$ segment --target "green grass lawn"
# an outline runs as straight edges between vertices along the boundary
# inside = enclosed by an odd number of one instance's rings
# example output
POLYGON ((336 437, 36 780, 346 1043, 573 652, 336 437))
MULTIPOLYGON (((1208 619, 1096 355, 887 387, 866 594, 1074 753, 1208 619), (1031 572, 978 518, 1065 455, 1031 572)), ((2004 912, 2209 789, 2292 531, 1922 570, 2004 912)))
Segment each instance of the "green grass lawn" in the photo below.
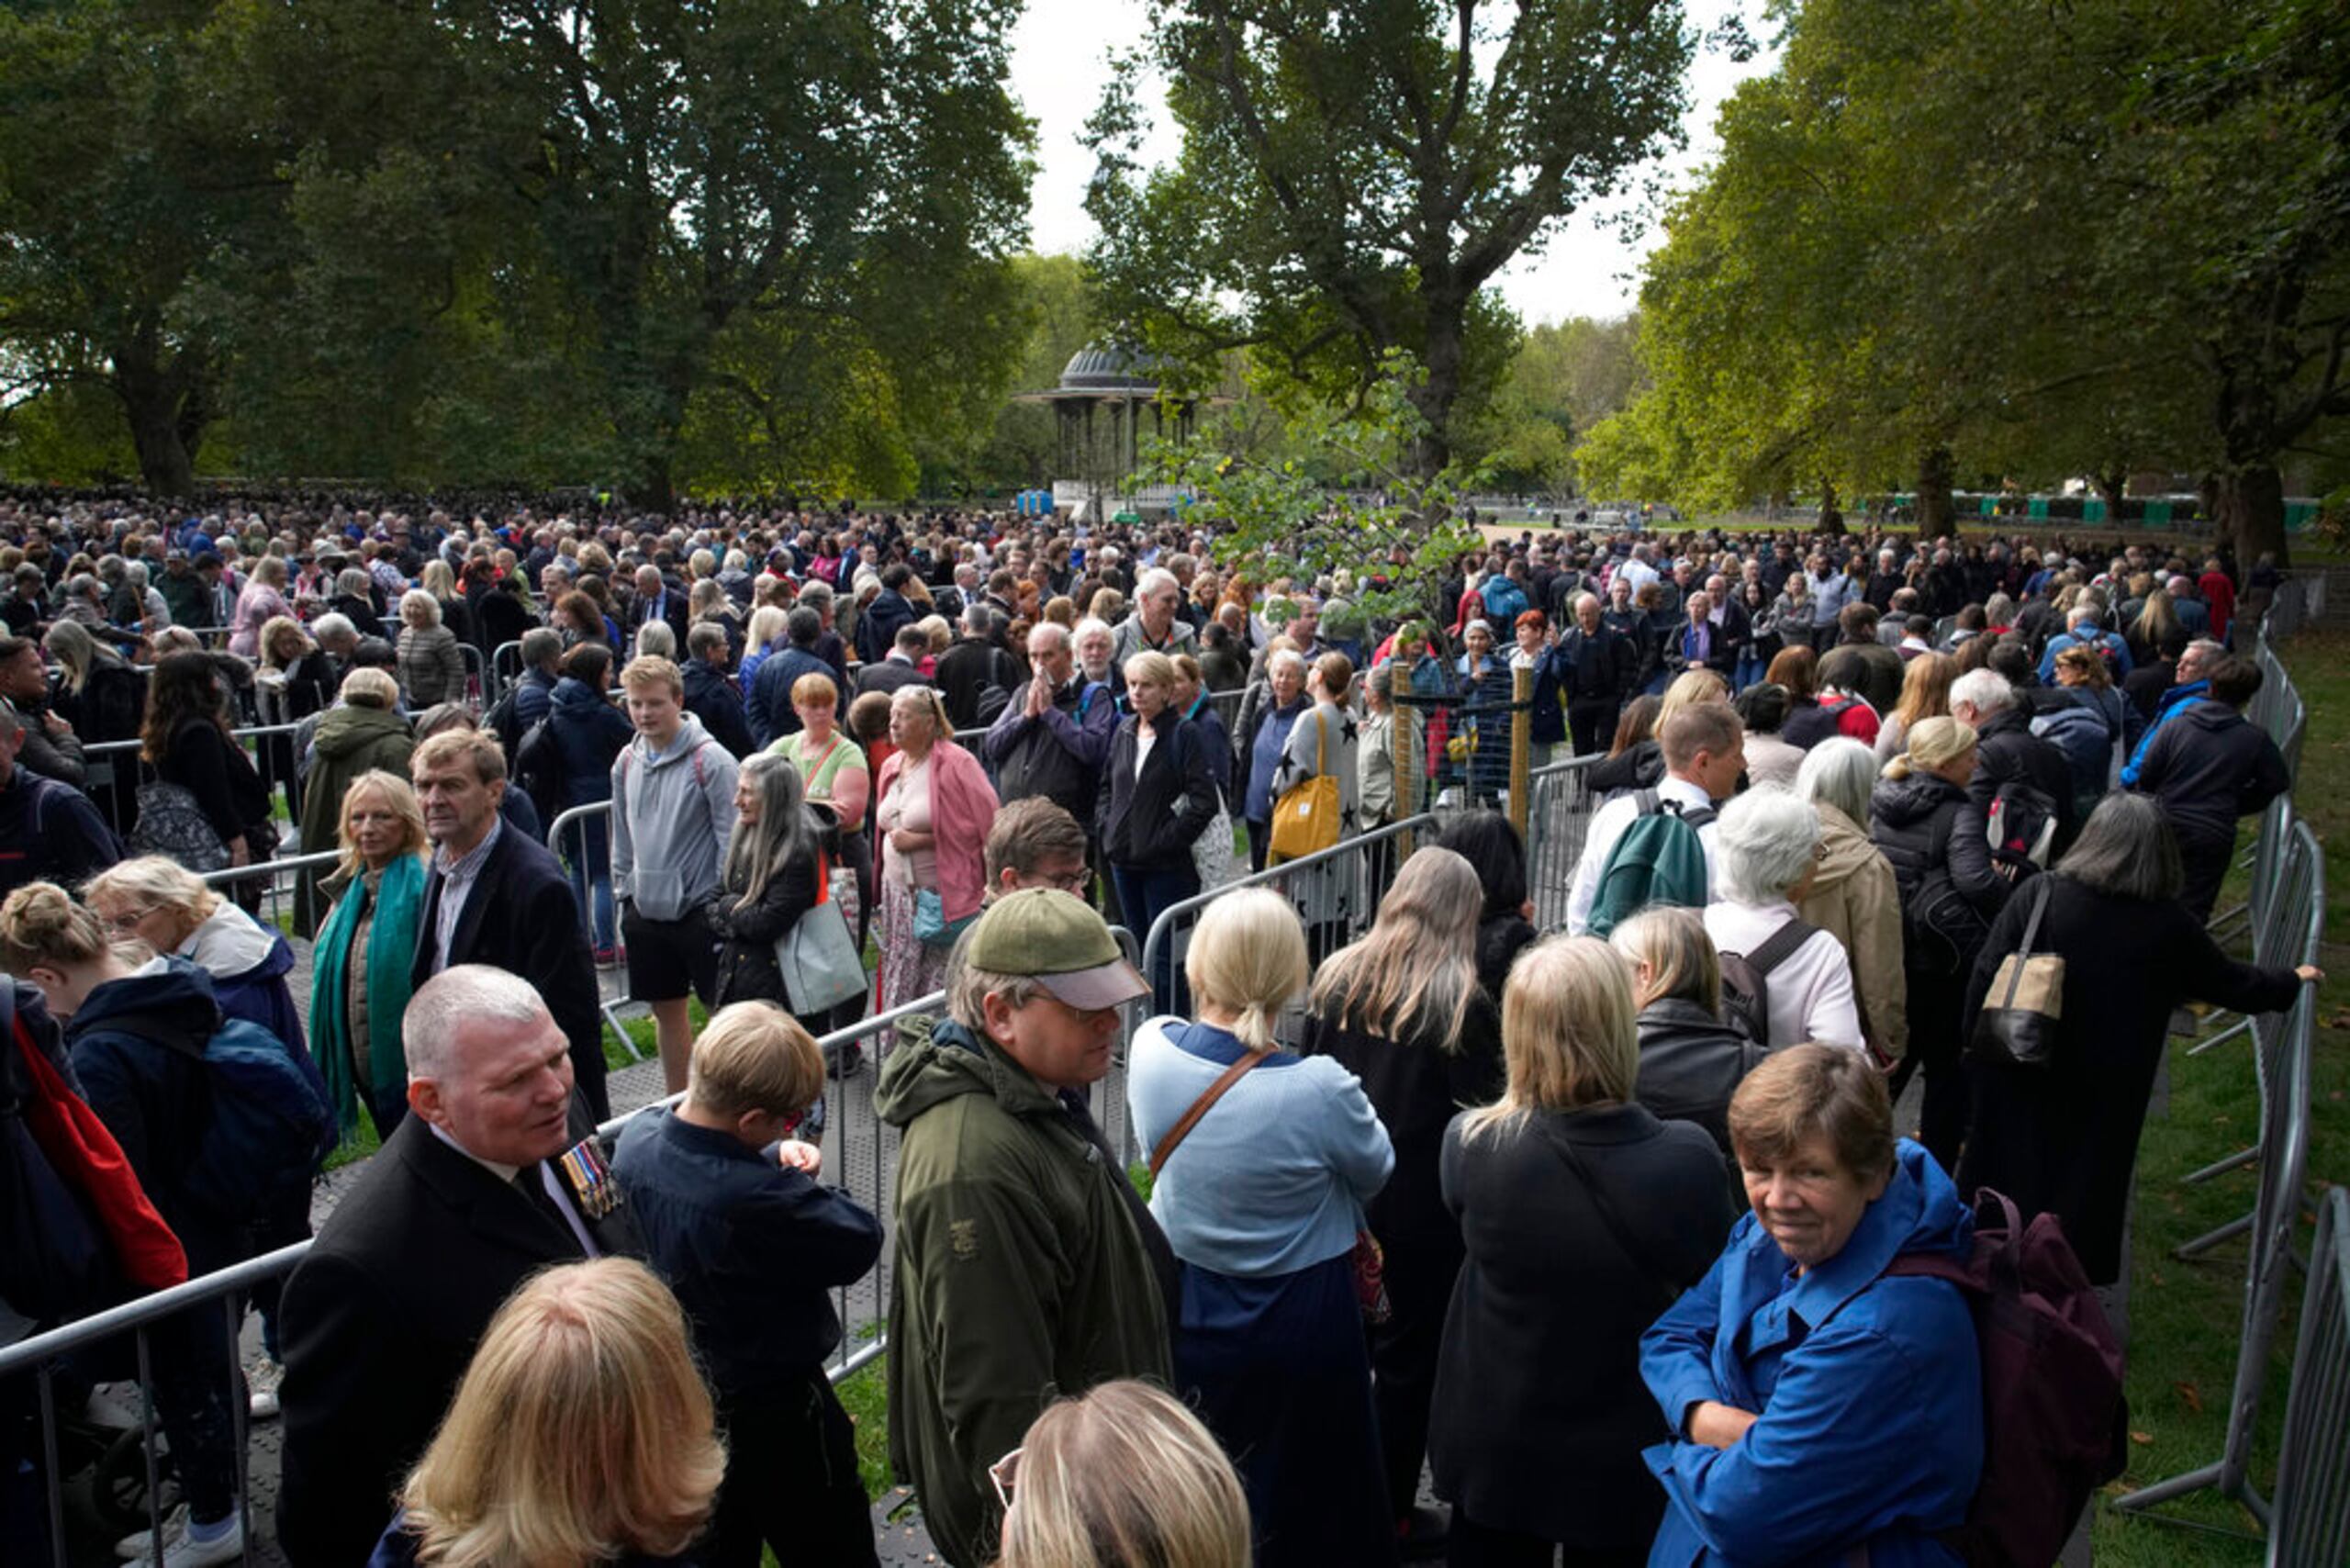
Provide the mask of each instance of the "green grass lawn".
MULTIPOLYGON (((2188 1263, 2171 1258, 2172 1248, 2248 1210, 2256 1179, 2250 1169, 2192 1189, 2177 1178, 2255 1139, 2258 1114, 2249 1041, 2241 1037, 2200 1058, 2188 1058, 2183 1041, 2172 1050, 2169 1115, 2148 1125, 2141 1150, 2135 1218, 2129 1390, 2133 1439, 2129 1471, 2110 1491, 2127 1490, 2220 1459, 2243 1305, 2245 1252, 2240 1240, 2188 1263)), ((2313 1091, 2315 1113, 2309 1170, 2314 1183, 2350 1182, 2350 953, 2333 942, 2350 888, 2350 633, 2312 632, 2278 648, 2311 711, 2295 804, 2324 846, 2328 889, 2326 982, 2320 994, 2313 1091)), ((2252 1518, 2237 1506, 2205 1495, 2171 1505, 2162 1512, 2209 1529, 2175 1527, 2099 1509, 2095 1540, 2098 1563, 2175 1568, 2261 1562, 2259 1543, 2207 1533, 2210 1529, 2250 1532, 2252 1518)), ((2263 1495, 2271 1495, 2302 1281, 2297 1274, 2268 1373, 2251 1473, 2263 1495)), ((2241 872, 2221 902, 2223 908, 2242 899, 2241 872)))

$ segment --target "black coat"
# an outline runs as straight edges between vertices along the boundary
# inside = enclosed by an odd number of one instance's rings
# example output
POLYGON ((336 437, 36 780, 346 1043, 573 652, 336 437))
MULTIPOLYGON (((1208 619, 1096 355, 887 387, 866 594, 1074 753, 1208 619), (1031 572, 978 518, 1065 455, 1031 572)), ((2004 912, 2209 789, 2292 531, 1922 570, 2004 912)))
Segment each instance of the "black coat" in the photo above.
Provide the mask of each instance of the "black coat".
POLYGON ((2026 1213, 2055 1213, 2093 1283, 2117 1279, 2129 1185, 2155 1067, 2163 1057, 2172 1010, 2195 999, 2248 1013, 2282 1010, 2293 1002, 2300 985, 2291 969, 2257 968, 2229 959, 2180 903, 2108 897, 2059 874, 2026 885, 1997 919, 1975 968, 1964 1013, 1968 1038, 2001 958, 2019 948, 2039 881, 2046 881, 2050 902, 2034 947, 2065 958, 2062 1013, 2052 1062, 2036 1070, 1973 1066, 1973 1116, 1957 1176, 1962 1193, 1987 1184, 2015 1200, 2026 1213))
MULTIPOLYGON (((450 944, 447 967, 483 962, 518 975, 537 989, 569 1044, 576 1087, 598 1121, 609 1116, 599 994, 583 915, 559 862, 545 846, 511 829, 500 833, 460 913, 450 944)), ((420 989, 435 971, 435 938, 443 879, 437 869, 429 874, 411 983, 420 989)))
POLYGON ((1569 1114, 1537 1112, 1465 1142, 1459 1120, 1444 1135, 1440 1164, 1443 1201, 1460 1226, 1466 1250, 1445 1326, 1428 1445, 1438 1491, 1480 1524, 1587 1548, 1637 1549, 1653 1537, 1664 1501, 1639 1452, 1670 1434, 1639 1372, 1639 1337, 1682 1290, 1705 1275, 1734 1218, 1718 1151, 1701 1127, 1661 1121, 1640 1106, 1612 1106, 1569 1114), (1561 1146, 1571 1147, 1639 1250, 1628 1256, 1561 1146))
POLYGON ((1767 1047, 1747 1039, 1694 1002, 1669 997, 1652 1002, 1639 1012, 1638 1022, 1639 1055, 1635 1093, 1639 1103, 1661 1119, 1690 1122, 1704 1127, 1726 1158, 1732 1153, 1727 1124, 1728 1105, 1740 1081, 1765 1058, 1767 1047))
POLYGON ((1919 771, 1902 778, 1882 780, 1871 794, 1869 833, 1871 841, 1891 865, 1905 910, 1932 868, 1942 868, 1986 924, 1997 917, 2015 886, 1993 868, 1983 809, 1965 790, 1936 775, 1919 771))
POLYGON ((755 750, 741 695, 731 677, 701 658, 688 659, 682 668, 685 709, 700 719, 707 733, 740 760, 755 750))
POLYGON ((2136 789, 2155 798, 2183 840, 2232 843, 2239 816, 2257 813, 2291 785, 2290 774, 2275 742, 2261 729, 2219 701, 2192 701, 2161 726, 2141 759, 2136 789))
POLYGON ((1215 817, 1219 796, 1207 756, 1208 736, 1184 722, 1170 705, 1154 720, 1155 742, 1136 776, 1139 716, 1126 717, 1114 732, 1100 780, 1095 823, 1106 862, 1134 869, 1179 869, 1192 866, 1192 846, 1215 817))
MULTIPOLYGON (((703 908, 710 929, 722 942, 712 1008, 741 1001, 766 1000, 789 1010, 789 1003, 773 946, 817 901, 817 858, 811 851, 790 858, 771 876, 757 900, 746 907, 738 907, 742 890, 733 886, 703 908)), ((811 1025, 822 1020, 802 1020, 811 1025)))
POLYGON ((1383 1241, 1419 1242, 1413 1251, 1442 1258, 1446 1269, 1457 1266, 1460 1245, 1456 1222, 1443 1203, 1438 1182, 1438 1162, 1446 1127, 1459 1111, 1492 1103, 1505 1086, 1498 1016, 1493 1002, 1481 992, 1473 999, 1457 1051, 1446 1052, 1427 1042, 1400 1043, 1309 1012, 1303 1022, 1299 1048, 1302 1054, 1330 1056, 1357 1076, 1393 1145, 1395 1163, 1387 1184, 1365 1206, 1371 1230, 1383 1241))
MULTIPOLYGON (((280 1318, 286 1371, 282 1394, 285 1441, 278 1518, 280 1543, 296 1568, 346 1568, 364 1562, 393 1510, 392 1493, 430 1441, 490 1318, 515 1287, 539 1268, 582 1259, 576 1237, 498 1176, 438 1137, 421 1116, 408 1116, 367 1166, 285 1285, 280 1318)), ((642 1254, 626 1206, 588 1226, 602 1251, 642 1254)), ((576 1139, 593 1130, 575 1098, 570 1136, 576 1139)))
POLYGON ((1597 633, 1586 636, 1577 625, 1563 633, 1552 657, 1563 697, 1567 701, 1624 700, 1636 689, 1641 676, 1641 650, 1632 639, 1604 622, 1597 633))

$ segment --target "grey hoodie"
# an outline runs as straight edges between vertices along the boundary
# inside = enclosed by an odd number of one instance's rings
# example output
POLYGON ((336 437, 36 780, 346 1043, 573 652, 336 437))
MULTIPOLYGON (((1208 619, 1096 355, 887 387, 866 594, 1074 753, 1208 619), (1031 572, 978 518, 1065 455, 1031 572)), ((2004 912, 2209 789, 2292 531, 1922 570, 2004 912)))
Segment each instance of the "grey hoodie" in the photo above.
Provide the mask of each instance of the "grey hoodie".
POLYGON ((633 901, 639 916, 666 922, 690 914, 718 891, 725 846, 735 824, 736 761, 724 746, 711 739, 699 718, 688 713, 671 745, 656 758, 643 734, 634 736, 615 760, 611 773, 613 809, 610 839, 614 898, 633 901))

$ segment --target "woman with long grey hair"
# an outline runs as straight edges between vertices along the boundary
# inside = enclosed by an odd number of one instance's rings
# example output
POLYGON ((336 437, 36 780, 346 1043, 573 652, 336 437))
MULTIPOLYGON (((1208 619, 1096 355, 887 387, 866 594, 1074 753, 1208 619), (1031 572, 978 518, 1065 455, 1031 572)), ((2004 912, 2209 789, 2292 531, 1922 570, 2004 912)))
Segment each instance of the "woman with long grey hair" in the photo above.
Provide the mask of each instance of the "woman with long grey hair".
MULTIPOLYGON (((789 1002, 773 948, 818 899, 822 882, 819 846, 821 830, 806 803, 798 768, 787 757, 762 752, 745 760, 740 768, 734 798, 737 819, 725 852, 721 890, 706 909, 706 920, 722 945, 712 1007, 750 1000, 768 1001, 789 1009, 789 1002)), ((800 1021, 813 1033, 825 1033, 833 1009, 800 1021)))

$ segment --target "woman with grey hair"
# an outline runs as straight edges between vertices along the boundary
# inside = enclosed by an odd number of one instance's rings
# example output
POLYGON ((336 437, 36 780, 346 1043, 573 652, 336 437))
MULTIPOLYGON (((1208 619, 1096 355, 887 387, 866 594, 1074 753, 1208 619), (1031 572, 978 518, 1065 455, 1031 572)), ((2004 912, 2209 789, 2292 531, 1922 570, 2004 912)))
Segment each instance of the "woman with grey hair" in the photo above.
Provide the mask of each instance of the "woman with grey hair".
POLYGON ((1263 687, 1252 689, 1252 696, 1261 691, 1263 706, 1254 712, 1244 700, 1241 729, 1235 739, 1248 748, 1237 759, 1245 765, 1242 807, 1248 832, 1252 872, 1264 870, 1269 854, 1276 773, 1283 765, 1288 738, 1298 716, 1308 710, 1305 661, 1293 646, 1271 649, 1267 655, 1263 687))
POLYGON ((1869 804, 1878 771, 1873 748, 1847 736, 1824 741, 1806 754, 1795 785, 1796 796, 1811 804, 1821 829, 1820 851, 1809 892, 1797 904, 1802 919, 1830 933, 1844 948, 1851 965, 1863 1040, 1882 1061, 1890 1062, 1905 1054, 1908 1030, 1900 897, 1894 869, 1868 836, 1869 804))
POLYGON ((1704 912, 1705 925, 1725 960, 1741 958, 1752 979, 1762 984, 1768 1044, 1774 1050, 1811 1040, 1859 1048, 1863 1041, 1848 958, 1835 936, 1801 920, 1796 907, 1811 890, 1822 849, 1820 823, 1809 805, 1787 790, 1763 786, 1737 798, 1719 813, 1715 846, 1715 901, 1704 912))
POLYGON ((2228 958, 2179 901, 2183 872, 2177 839, 2158 803, 2143 795, 2115 793, 2099 804, 2081 836, 2050 874, 2033 879, 2007 902, 1975 960, 1964 1011, 1964 1038, 1969 1038, 2003 958, 2019 953, 2036 916, 2030 951, 2065 959, 2061 1010, 2048 1062, 2029 1068, 1972 1062, 1972 1117, 1957 1174, 1963 1192, 1986 1184, 2013 1198, 2025 1214, 2055 1213, 2093 1284, 2118 1281, 2130 1182, 2151 1087, 2175 1008, 2195 999, 2249 1014, 2281 1011, 2294 1004, 2300 986, 2322 981, 2320 969, 2245 965, 2228 958))
POLYGON ((397 645, 397 675, 410 708, 421 710, 444 701, 463 701, 466 687, 465 667, 456 637, 442 622, 441 605, 431 592, 412 588, 400 598, 399 613, 402 625, 397 645))

